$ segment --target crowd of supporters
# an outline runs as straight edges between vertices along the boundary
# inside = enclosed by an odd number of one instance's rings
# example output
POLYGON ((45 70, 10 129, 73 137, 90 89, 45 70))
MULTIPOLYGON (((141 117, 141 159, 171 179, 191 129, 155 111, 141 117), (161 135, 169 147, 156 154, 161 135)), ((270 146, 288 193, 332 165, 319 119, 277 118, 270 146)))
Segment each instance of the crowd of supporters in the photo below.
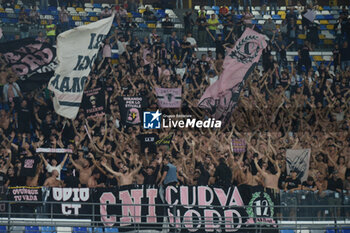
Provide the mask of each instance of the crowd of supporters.
MULTIPOLYGON (((318 26, 305 22, 301 28, 296 26, 297 13, 291 7, 283 24, 278 30, 272 21, 268 20, 260 31, 250 23, 253 17, 248 8, 242 13, 244 18, 238 19, 234 10, 219 16, 223 22, 223 34, 217 34, 218 20, 214 14, 208 20, 204 10, 186 13, 184 29, 186 33, 182 38, 178 38, 173 24, 167 15, 162 23, 163 33, 159 34, 155 28, 145 39, 133 36, 133 23, 126 16, 122 7, 116 18, 118 25, 106 39, 84 89, 100 86, 105 88, 106 112, 104 117, 87 119, 82 108, 75 121, 64 119, 54 112, 50 93, 45 82, 39 90, 23 93, 17 82, 18 78, 2 57, 0 72, 1 93, 0 104, 0 184, 7 186, 92 187, 111 187, 133 184, 148 184, 165 186, 175 184, 198 185, 261 185, 277 190, 293 191, 302 189, 322 192, 328 189, 337 192, 350 191, 350 121, 349 117, 350 79, 349 18, 347 9, 343 8, 340 16, 335 47, 333 51, 333 62, 318 64, 313 68, 309 52, 318 48, 317 39, 313 36, 318 26), (159 110, 154 87, 182 87, 182 109, 172 110, 171 113, 179 113, 184 109, 195 117, 202 118, 207 114, 196 105, 207 87, 218 79, 222 71, 226 48, 231 48, 247 26, 266 34, 269 39, 260 63, 246 80, 237 105, 229 122, 220 129, 168 129, 146 130, 140 125, 122 125, 117 96, 147 96, 149 110, 159 110), (310 167, 307 181, 301 183, 294 170, 287 176, 286 163, 286 149, 311 149, 310 167), (36 153, 36 147, 53 148, 68 148, 73 150, 73 154, 36 153), (242 152, 233 152, 232 139, 241 139, 246 144, 242 152), (311 34, 300 47, 296 41, 298 30, 304 30, 311 34), (156 146, 153 142, 170 135, 174 135, 169 145, 156 146), (198 46, 210 43, 216 49, 199 55, 198 46), (291 62, 287 61, 287 51, 298 49, 298 60, 291 62), (112 64, 112 48, 118 48, 118 64, 112 64), (198 25, 198 33, 192 34, 194 24, 198 25), (190 14, 196 14, 196 20, 191 20, 190 14)), ((62 7, 59 27, 66 29, 64 11, 62 7)), ((24 23, 37 20, 33 14, 29 20, 23 13, 20 20, 24 23)), ((147 8, 142 17, 152 17, 152 12, 147 8)), ((112 12, 107 8, 101 17, 108 17, 112 12)), ((56 34, 47 34, 52 44, 56 34)), ((37 39, 41 41, 47 41, 42 33, 37 39)), ((47 27, 47 31, 56 29, 47 27)))

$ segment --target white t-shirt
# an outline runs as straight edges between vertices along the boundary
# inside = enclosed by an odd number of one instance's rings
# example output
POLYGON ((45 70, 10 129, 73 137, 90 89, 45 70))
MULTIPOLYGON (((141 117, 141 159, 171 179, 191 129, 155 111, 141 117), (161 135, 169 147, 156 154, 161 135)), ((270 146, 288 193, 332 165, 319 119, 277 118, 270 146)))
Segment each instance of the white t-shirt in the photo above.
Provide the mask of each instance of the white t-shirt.
POLYGON ((192 37, 187 37, 187 43, 188 41, 191 45, 192 46, 196 45, 196 40, 192 37))
POLYGON ((218 80, 218 76, 217 75, 215 76, 210 78, 211 77, 207 77, 209 78, 210 86, 211 85, 217 81, 218 80))
POLYGON ((46 168, 49 173, 50 171, 50 173, 54 170, 56 170, 57 171, 59 175, 58 174, 57 180, 61 180, 60 177, 61 172, 62 168, 61 165, 56 166, 54 167, 49 164, 47 164, 46 168))
POLYGON ((124 46, 125 44, 125 46, 128 45, 128 42, 122 42, 118 40, 117 42, 118 48, 118 54, 120 55, 124 53, 126 51, 124 46))

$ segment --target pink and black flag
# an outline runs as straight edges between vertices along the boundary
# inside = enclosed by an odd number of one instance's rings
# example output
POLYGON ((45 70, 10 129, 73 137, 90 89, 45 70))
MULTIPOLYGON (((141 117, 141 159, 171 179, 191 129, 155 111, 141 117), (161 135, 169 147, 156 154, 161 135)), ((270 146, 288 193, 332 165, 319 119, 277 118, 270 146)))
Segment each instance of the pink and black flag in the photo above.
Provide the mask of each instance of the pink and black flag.
POLYGON ((266 46, 265 36, 249 28, 247 28, 236 43, 233 49, 229 49, 225 58, 223 66, 223 72, 218 80, 207 88, 200 100, 198 105, 199 107, 207 110, 216 120, 220 120, 226 123, 230 117, 232 112, 238 101, 243 82, 250 74, 253 71, 259 60, 263 50, 266 46))

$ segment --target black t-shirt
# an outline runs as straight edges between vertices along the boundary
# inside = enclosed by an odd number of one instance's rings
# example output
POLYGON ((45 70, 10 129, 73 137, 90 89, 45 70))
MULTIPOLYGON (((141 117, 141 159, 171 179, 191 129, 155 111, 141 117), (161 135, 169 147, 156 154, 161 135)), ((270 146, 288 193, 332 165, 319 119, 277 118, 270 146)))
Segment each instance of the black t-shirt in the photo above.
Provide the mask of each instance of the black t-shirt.
POLYGON ((80 182, 79 181, 78 177, 70 176, 66 176, 64 180, 64 181, 66 185, 66 187, 73 188, 74 188, 78 187, 80 182))
POLYGON ((149 152, 152 153, 156 153, 156 145, 155 143, 158 139, 159 141, 159 136, 155 134, 142 134, 137 136, 138 140, 140 140, 141 146, 141 152, 144 153, 145 149, 145 148, 149 148, 149 152))
POLYGON ((334 60, 337 64, 339 60, 338 61, 340 53, 339 49, 335 49, 334 48, 333 53, 334 60))
POLYGON ((206 61, 200 60, 196 63, 200 66, 203 66, 204 67, 204 71, 207 72, 208 71, 210 67, 209 68, 209 63, 206 61))
POLYGON ((225 186, 231 185, 232 173, 230 169, 226 164, 220 163, 217 167, 214 176, 216 179, 215 183, 216 185, 225 186))
POLYGON ((197 18, 196 22, 198 25, 198 30, 201 31, 205 31, 206 29, 205 22, 206 24, 206 18, 199 18, 201 17, 197 18))
POLYGON ((339 177, 336 181, 333 179, 328 179, 328 184, 327 189, 332 191, 336 191, 336 189, 338 189, 342 190, 343 188, 343 183, 341 179, 339 177))
POLYGON ((287 53, 285 49, 282 49, 278 52, 280 52, 280 56, 281 60, 286 60, 287 59, 286 54, 287 56, 287 53))
MULTIPOLYGON (((145 171, 142 171, 142 175, 144 176, 144 183, 142 184, 147 185, 155 185, 156 183, 157 178, 160 167, 160 165, 156 165, 158 166, 156 167, 154 173, 152 175, 148 175, 145 171)), ((167 167, 166 165, 166 171, 170 170, 169 169, 168 165, 167 167)))
POLYGON ((1 172, 0 173, 0 186, 1 186, 5 185, 6 181, 7 183, 8 177, 5 173, 1 172))
POLYGON ((225 54, 225 49, 223 45, 225 42, 220 40, 215 40, 216 51, 216 55, 217 54, 221 53, 223 57, 225 54))
POLYGON ((310 59, 309 54, 309 48, 307 46, 303 46, 300 50, 300 52, 301 58, 305 60, 310 59))
POLYGON ((288 182, 287 189, 290 190, 296 188, 298 188, 299 185, 301 185, 301 183, 300 179, 296 178, 294 181, 292 178, 287 178, 286 181, 287 184, 288 182))
POLYGON ((309 182, 305 181, 302 183, 302 186, 312 189, 313 188, 316 186, 315 182, 311 182, 313 183, 311 185, 307 183, 309 182))
POLYGON ((162 24, 162 26, 164 30, 164 34, 170 35, 172 31, 174 24, 170 21, 163 21, 162 24))
POLYGON ((10 180, 9 185, 9 187, 13 187, 21 185, 21 181, 20 183, 19 179, 20 181, 19 177, 15 176, 10 177, 9 175, 8 177, 9 182, 10 180))
POLYGON ((27 176, 31 177, 35 176, 37 166, 40 161, 40 159, 36 156, 26 156, 22 158, 21 163, 22 161, 21 176, 27 176))
POLYGON ((205 169, 202 163, 198 163, 197 165, 201 172, 201 173, 197 181, 197 185, 208 185, 209 180, 210 176, 209 172, 205 169))

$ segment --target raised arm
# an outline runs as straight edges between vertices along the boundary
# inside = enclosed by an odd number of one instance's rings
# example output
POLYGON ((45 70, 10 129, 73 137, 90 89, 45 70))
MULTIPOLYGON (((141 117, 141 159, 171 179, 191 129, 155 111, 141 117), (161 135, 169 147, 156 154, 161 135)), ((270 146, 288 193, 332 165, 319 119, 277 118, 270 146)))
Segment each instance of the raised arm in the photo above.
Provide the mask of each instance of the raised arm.
POLYGON ((215 41, 215 37, 213 36, 209 30, 209 28, 206 28, 206 30, 211 38, 215 41))
POLYGON ((68 153, 66 153, 65 156, 60 164, 60 165, 62 169, 67 159, 68 155, 68 153))
POLYGON ((102 161, 101 164, 106 170, 116 177, 121 177, 122 175, 122 173, 118 172, 115 171, 106 164, 106 162, 102 161))
POLYGON ((83 169, 81 165, 77 164, 72 158, 72 156, 73 155, 69 154, 70 161, 71 161, 73 165, 76 169, 81 170, 83 169))
POLYGON ((260 167, 258 163, 258 162, 257 158, 254 158, 254 163, 259 173, 260 172, 265 178, 266 174, 260 167))
POLYGON ((47 167, 48 163, 43 154, 44 153, 40 153, 39 155, 42 160, 44 163, 45 167, 47 167))

